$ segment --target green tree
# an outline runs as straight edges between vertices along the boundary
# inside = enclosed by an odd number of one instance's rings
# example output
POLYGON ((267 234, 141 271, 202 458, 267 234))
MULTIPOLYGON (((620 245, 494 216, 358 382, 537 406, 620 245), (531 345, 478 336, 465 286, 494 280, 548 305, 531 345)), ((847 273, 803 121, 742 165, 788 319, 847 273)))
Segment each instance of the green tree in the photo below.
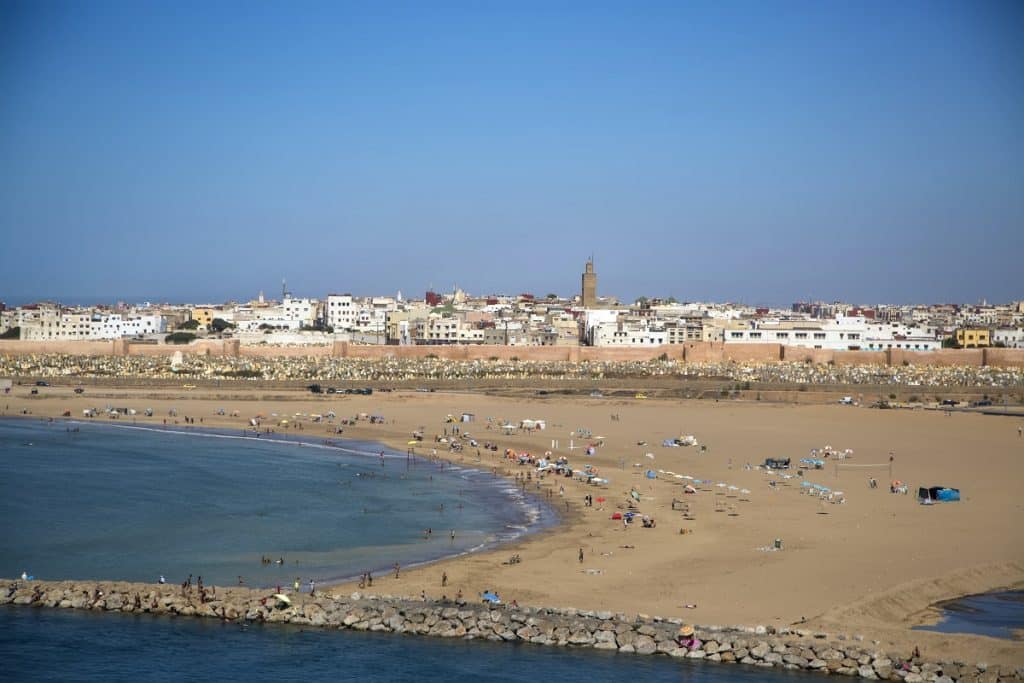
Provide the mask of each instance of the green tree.
POLYGON ((197 330, 200 326, 198 320, 191 319, 179 325, 179 329, 188 330, 197 330))
POLYGON ((20 326, 15 326, 0 334, 0 339, 20 339, 20 326))
POLYGON ((175 332, 165 336, 165 343, 172 344, 185 344, 189 343, 197 338, 197 335, 187 332, 175 332))
POLYGON ((234 324, 220 318, 214 318, 210 325, 211 330, 215 332, 220 333, 227 329, 231 329, 236 328, 234 324))

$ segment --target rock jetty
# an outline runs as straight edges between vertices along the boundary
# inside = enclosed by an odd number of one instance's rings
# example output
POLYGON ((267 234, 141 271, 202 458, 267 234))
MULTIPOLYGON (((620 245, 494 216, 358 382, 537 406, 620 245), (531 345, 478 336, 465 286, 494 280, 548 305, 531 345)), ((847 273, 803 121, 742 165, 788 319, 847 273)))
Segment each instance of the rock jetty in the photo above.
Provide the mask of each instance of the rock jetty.
POLYGON ((1013 670, 957 661, 928 661, 882 650, 863 638, 761 626, 748 627, 694 626, 700 644, 692 649, 677 646, 681 620, 642 615, 633 617, 609 612, 417 600, 387 595, 352 594, 347 596, 291 594, 283 601, 268 590, 240 588, 207 589, 202 596, 195 590, 173 585, 86 581, 54 582, 2 580, 0 604, 116 612, 167 614, 365 631, 388 632, 439 637, 534 643, 540 645, 590 648, 640 655, 656 655, 761 667, 800 670, 878 680, 948 683, 955 681, 1024 681, 1024 667, 1013 670))

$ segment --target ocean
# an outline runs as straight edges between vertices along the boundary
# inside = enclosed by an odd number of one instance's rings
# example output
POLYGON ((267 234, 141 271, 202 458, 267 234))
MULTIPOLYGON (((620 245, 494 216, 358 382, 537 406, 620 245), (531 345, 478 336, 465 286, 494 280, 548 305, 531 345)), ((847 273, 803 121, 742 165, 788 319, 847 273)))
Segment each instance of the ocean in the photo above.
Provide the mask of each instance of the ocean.
POLYGON ((16 577, 25 572, 40 579, 104 579, 155 582, 161 574, 170 582, 180 582, 191 573, 209 585, 237 585, 239 576, 249 586, 271 586, 313 579, 321 584, 390 568, 396 561, 403 566, 466 552, 511 539, 556 521, 554 511, 490 472, 412 459, 373 443, 338 441, 336 447, 242 436, 238 433, 189 432, 186 428, 142 428, 85 422, 77 423, 0 419, 0 516, 7 527, 0 539, 0 576, 16 577), (283 564, 263 564, 262 558, 283 559, 283 564))
POLYGON ((937 624, 915 627, 920 630, 928 630, 946 633, 967 633, 1007 639, 1015 638, 1017 632, 1024 630, 1024 591, 996 591, 988 593, 972 595, 941 603, 942 617, 937 624))
POLYGON ((816 675, 653 656, 621 655, 607 652, 537 646, 305 628, 287 625, 227 623, 206 619, 0 606, 0 657, 4 662, 4 678, 14 681, 93 681, 241 680, 306 681, 457 681, 526 683, 539 680, 604 682, 621 681, 717 683, 819 679, 816 675))

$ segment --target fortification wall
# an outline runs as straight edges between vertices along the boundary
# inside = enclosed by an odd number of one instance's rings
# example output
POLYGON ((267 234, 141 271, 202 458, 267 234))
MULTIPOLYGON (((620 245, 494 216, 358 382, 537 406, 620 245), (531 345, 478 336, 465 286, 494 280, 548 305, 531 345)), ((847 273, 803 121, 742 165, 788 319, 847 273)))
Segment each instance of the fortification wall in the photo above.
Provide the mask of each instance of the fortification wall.
POLYGON ((375 359, 413 359, 431 357, 453 360, 472 360, 577 361, 605 362, 647 360, 661 357, 693 363, 722 362, 791 362, 834 363, 838 365, 887 365, 1024 367, 1024 349, 944 349, 927 352, 918 352, 895 349, 884 351, 836 351, 785 346, 774 344, 726 344, 722 342, 690 342, 680 345, 664 345, 641 348, 611 348, 605 347, 470 345, 414 346, 355 345, 348 342, 305 346, 241 345, 238 339, 203 339, 184 345, 134 343, 126 339, 109 341, 42 341, 0 340, 0 355, 61 354, 103 356, 169 356, 180 350, 183 354, 261 358, 284 357, 325 357, 375 359))
POLYGON ((724 342, 689 342, 684 345, 684 358, 686 362, 721 362, 724 358, 724 342))
POLYGON ((890 349, 886 351, 888 364, 893 365, 901 365, 906 364, 938 367, 959 366, 971 366, 978 367, 984 365, 984 354, 982 349, 943 349, 932 351, 909 351, 901 349, 890 349))
POLYGON ((983 350, 984 360, 984 365, 999 367, 1024 367, 1024 349, 1014 349, 988 348, 983 350))
POLYGON ((767 362, 780 361, 782 357, 782 346, 777 344, 758 344, 738 343, 738 344, 724 344, 724 356, 725 360, 737 362, 767 362))
POLYGON ((18 355, 41 354, 47 353, 54 354, 94 355, 114 355, 114 344, 110 341, 40 341, 0 340, 0 354, 7 355, 18 355))

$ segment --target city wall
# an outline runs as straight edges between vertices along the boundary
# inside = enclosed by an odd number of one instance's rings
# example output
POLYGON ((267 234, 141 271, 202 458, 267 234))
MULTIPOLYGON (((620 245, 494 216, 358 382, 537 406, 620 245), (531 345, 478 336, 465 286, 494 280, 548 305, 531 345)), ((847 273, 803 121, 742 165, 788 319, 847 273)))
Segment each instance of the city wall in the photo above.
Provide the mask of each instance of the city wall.
POLYGON ((169 356, 180 350, 183 354, 258 358, 279 357, 323 357, 368 359, 411 359, 432 357, 462 361, 491 360, 602 362, 649 360, 661 357, 688 362, 802 362, 844 365, 863 364, 891 365, 1024 367, 1024 349, 944 349, 928 352, 918 352, 895 349, 884 351, 837 351, 784 346, 773 344, 726 344, 722 342, 690 342, 680 345, 666 345, 643 348, 623 348, 560 346, 449 345, 441 346, 376 346, 336 342, 332 345, 282 346, 260 345, 242 346, 238 339, 218 340, 199 340, 188 345, 138 344, 123 339, 111 341, 38 341, 0 340, 0 355, 57 354, 131 356, 169 356))

